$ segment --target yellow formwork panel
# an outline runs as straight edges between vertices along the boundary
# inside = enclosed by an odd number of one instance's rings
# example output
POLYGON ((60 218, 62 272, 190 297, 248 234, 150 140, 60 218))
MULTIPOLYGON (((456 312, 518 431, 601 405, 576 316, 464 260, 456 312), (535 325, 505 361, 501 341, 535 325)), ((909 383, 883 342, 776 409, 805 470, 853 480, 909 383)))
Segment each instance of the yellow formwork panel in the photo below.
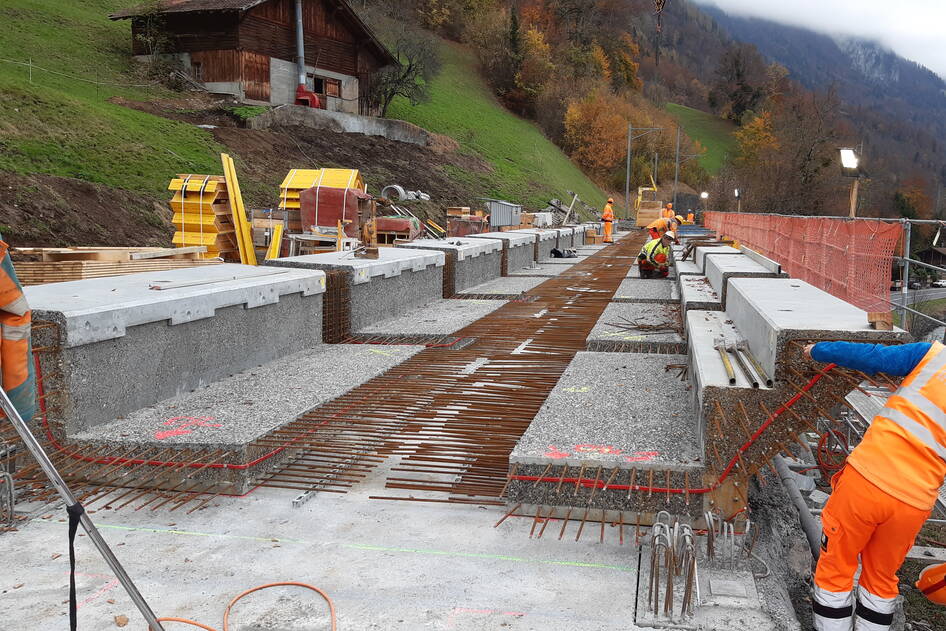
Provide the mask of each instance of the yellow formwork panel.
POLYGON ((237 249, 234 237, 234 228, 228 206, 228 191, 225 178, 221 176, 185 174, 172 179, 168 188, 175 193, 168 205, 173 212, 173 220, 176 230, 172 243, 179 247, 203 246, 207 248, 207 252, 200 254, 201 258, 212 258, 223 257, 232 260, 237 249))
POLYGON ((331 188, 348 188, 366 191, 366 185, 359 171, 355 169, 317 169, 313 170, 295 169, 289 172, 280 186, 280 200, 279 209, 300 209, 299 201, 301 191, 318 186, 323 186, 331 188))

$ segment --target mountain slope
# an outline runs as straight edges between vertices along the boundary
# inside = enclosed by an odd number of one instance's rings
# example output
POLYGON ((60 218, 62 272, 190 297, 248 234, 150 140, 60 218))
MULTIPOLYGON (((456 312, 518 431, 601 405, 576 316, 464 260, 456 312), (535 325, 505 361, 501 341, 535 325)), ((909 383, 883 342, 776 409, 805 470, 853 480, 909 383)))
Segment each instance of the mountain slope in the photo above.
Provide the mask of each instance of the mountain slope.
POLYGON ((472 180, 488 191, 487 195, 524 203, 533 208, 543 208, 552 196, 565 200, 568 190, 574 191, 588 204, 599 207, 604 203, 605 194, 557 147, 547 139, 536 125, 511 113, 500 104, 478 72, 475 55, 463 46, 443 41, 439 46, 443 61, 443 69, 431 86, 431 101, 413 107, 404 99, 395 100, 388 116, 406 120, 432 131, 450 136, 459 142, 462 152, 480 156, 492 165, 494 172, 478 173, 456 170, 453 176, 467 180, 472 180))

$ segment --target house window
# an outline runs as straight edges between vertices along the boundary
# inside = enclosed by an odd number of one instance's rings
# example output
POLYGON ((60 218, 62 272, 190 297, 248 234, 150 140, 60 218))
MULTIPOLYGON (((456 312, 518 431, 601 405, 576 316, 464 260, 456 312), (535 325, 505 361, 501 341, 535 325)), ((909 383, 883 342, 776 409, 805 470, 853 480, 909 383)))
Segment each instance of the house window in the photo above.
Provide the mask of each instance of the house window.
POLYGON ((202 62, 191 62, 191 69, 192 75, 195 80, 199 82, 203 81, 202 62))
POLYGON ((307 74, 307 88, 317 95, 341 98, 341 81, 337 79, 321 77, 311 74, 307 74))

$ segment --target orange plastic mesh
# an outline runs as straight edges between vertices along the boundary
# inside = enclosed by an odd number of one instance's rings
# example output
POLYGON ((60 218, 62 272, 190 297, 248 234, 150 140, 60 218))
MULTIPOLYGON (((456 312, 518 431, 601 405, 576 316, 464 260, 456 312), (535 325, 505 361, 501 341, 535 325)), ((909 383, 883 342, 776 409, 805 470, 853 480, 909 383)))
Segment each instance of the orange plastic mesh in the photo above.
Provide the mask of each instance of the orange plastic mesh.
POLYGON ((706 212, 704 224, 719 235, 735 239, 782 265, 784 271, 866 311, 889 311, 891 276, 893 257, 902 238, 901 224, 867 219, 850 220, 807 216, 794 217, 765 214, 706 212))

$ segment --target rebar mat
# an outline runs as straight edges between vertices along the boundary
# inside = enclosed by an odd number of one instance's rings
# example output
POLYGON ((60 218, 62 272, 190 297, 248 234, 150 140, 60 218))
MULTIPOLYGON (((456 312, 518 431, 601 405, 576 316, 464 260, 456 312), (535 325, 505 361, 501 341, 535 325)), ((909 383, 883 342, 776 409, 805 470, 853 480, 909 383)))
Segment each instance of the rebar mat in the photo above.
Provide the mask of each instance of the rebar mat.
POLYGON ((525 294, 528 301, 511 302, 453 335, 458 338, 476 338, 475 344, 455 349, 426 349, 394 368, 254 442, 252 448, 290 450, 292 459, 259 482, 264 486, 309 491, 346 492, 388 458, 397 458, 386 480, 385 489, 407 493, 372 498, 499 505, 508 470, 509 455, 577 352, 584 350, 586 338, 622 282, 646 235, 636 232, 606 250, 610 257, 594 255, 574 267, 584 275, 552 278, 525 294), (615 254, 630 257, 615 262, 615 254))

